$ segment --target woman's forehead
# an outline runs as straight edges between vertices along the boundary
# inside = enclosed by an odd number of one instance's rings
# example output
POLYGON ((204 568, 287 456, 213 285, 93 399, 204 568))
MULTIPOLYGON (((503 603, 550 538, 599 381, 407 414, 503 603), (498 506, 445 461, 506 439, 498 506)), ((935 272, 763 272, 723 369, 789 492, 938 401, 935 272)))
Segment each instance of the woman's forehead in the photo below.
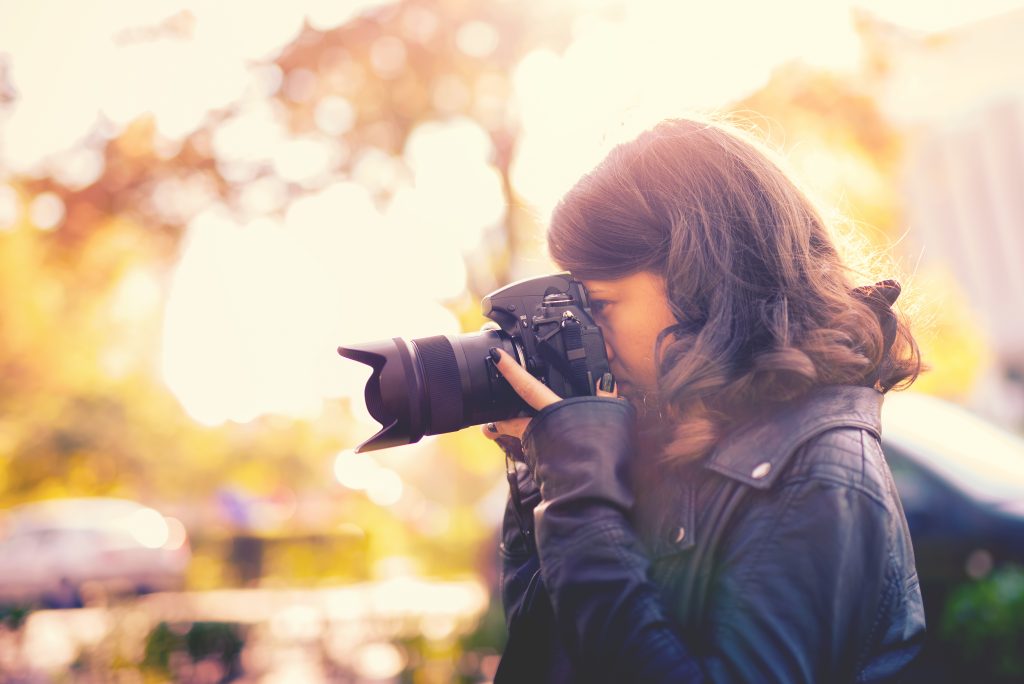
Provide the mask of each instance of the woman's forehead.
POLYGON ((617 289, 617 281, 597 280, 586 279, 581 281, 587 290, 589 292, 593 294, 602 294, 612 292, 617 289))
POLYGON ((580 280, 588 290, 601 290, 605 281, 599 281, 588 279, 580 280))
POLYGON ((663 289, 664 282, 659 275, 647 272, 640 272, 620 278, 611 280, 586 279, 580 280, 590 293, 596 295, 611 295, 637 291, 654 291, 663 289))

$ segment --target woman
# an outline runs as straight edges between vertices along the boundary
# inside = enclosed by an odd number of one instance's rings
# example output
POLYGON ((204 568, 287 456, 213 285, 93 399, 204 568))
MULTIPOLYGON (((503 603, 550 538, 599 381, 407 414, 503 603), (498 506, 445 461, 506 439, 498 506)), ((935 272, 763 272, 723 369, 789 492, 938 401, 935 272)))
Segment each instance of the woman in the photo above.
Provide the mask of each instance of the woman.
POLYGON ((913 381, 922 367, 914 340, 890 308, 900 289, 892 280, 857 289, 830 239, 826 226, 807 198, 755 143, 722 126, 673 119, 616 148, 566 195, 554 213, 547 240, 552 258, 588 287, 613 373, 591 397, 560 398, 497 349, 491 351, 497 367, 538 414, 484 426, 484 433, 520 460, 504 526, 502 590, 510 636, 496 682, 809 682, 888 681, 899 677, 920 647, 925 625, 910 539, 898 498, 879 446, 879 410, 884 392, 913 381))

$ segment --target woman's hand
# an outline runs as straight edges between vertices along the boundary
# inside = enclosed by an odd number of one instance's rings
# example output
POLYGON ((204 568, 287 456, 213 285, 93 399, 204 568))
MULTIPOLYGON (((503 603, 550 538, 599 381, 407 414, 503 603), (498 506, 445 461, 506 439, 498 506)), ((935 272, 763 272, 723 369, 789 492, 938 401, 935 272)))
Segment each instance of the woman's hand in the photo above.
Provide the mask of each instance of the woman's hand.
MULTIPOLYGON (((522 399, 533 408, 538 411, 563 399, 544 384, 535 378, 525 369, 517 363, 505 352, 496 348, 490 348, 490 353, 498 370, 522 399)), ((503 435, 520 439, 531 419, 530 417, 518 417, 486 424, 481 427, 482 432, 488 439, 496 440, 503 435)), ((606 373, 596 391, 596 396, 618 398, 617 389, 611 373, 606 373), (601 386, 607 387, 610 391, 605 391, 601 386)))

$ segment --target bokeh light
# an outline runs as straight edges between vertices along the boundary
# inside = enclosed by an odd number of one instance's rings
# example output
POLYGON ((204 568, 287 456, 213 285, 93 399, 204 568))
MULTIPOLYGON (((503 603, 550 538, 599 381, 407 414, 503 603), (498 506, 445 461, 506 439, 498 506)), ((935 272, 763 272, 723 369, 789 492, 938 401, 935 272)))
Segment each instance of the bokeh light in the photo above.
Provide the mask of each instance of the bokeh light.
POLYGON ((9 229, 13 227, 20 217, 21 209, 21 201, 16 190, 8 185, 0 185, 0 230, 9 229))
POLYGON ((150 549, 157 549, 167 544, 170 538, 170 530, 167 522, 161 514, 151 508, 144 508, 130 514, 118 522, 118 526, 130 534, 134 540, 143 546, 150 549))
POLYGON ((56 193, 48 192, 39 195, 33 199, 29 206, 29 217, 33 225, 42 230, 52 230, 58 227, 65 217, 65 208, 63 200, 56 193))

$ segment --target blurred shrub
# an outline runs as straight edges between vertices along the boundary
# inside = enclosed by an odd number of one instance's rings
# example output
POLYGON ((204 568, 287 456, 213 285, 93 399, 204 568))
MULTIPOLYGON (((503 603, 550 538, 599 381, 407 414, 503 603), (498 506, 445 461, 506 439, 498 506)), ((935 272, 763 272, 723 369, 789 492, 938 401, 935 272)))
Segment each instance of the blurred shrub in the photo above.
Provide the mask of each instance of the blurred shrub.
POLYGON ((147 637, 144 650, 143 667, 169 676, 170 657, 172 653, 183 649, 184 641, 184 636, 173 629, 165 622, 160 622, 150 633, 147 637))
POLYGON ((188 665, 208 661, 218 662, 221 681, 229 681, 240 673, 240 655, 245 643, 243 631, 238 625, 220 622, 195 622, 186 630, 162 621, 147 636, 142 667, 154 672, 176 679, 183 673, 171 672, 174 668, 175 654, 187 655, 188 665))
POLYGON ((1024 681, 1024 568, 1017 566, 1006 566, 997 570, 985 579, 962 586, 954 591, 946 605, 940 625, 940 638, 946 647, 949 661, 957 671, 956 681, 1012 682, 1024 681))
POLYGON ((244 644, 244 639, 239 626, 227 623, 215 622, 196 622, 185 636, 185 643, 188 654, 196 662, 212 657, 219 660, 229 673, 238 671, 238 659, 244 644))
POLYGON ((31 611, 30 607, 23 605, 0 605, 0 625, 12 631, 18 631, 26 621, 31 611))

